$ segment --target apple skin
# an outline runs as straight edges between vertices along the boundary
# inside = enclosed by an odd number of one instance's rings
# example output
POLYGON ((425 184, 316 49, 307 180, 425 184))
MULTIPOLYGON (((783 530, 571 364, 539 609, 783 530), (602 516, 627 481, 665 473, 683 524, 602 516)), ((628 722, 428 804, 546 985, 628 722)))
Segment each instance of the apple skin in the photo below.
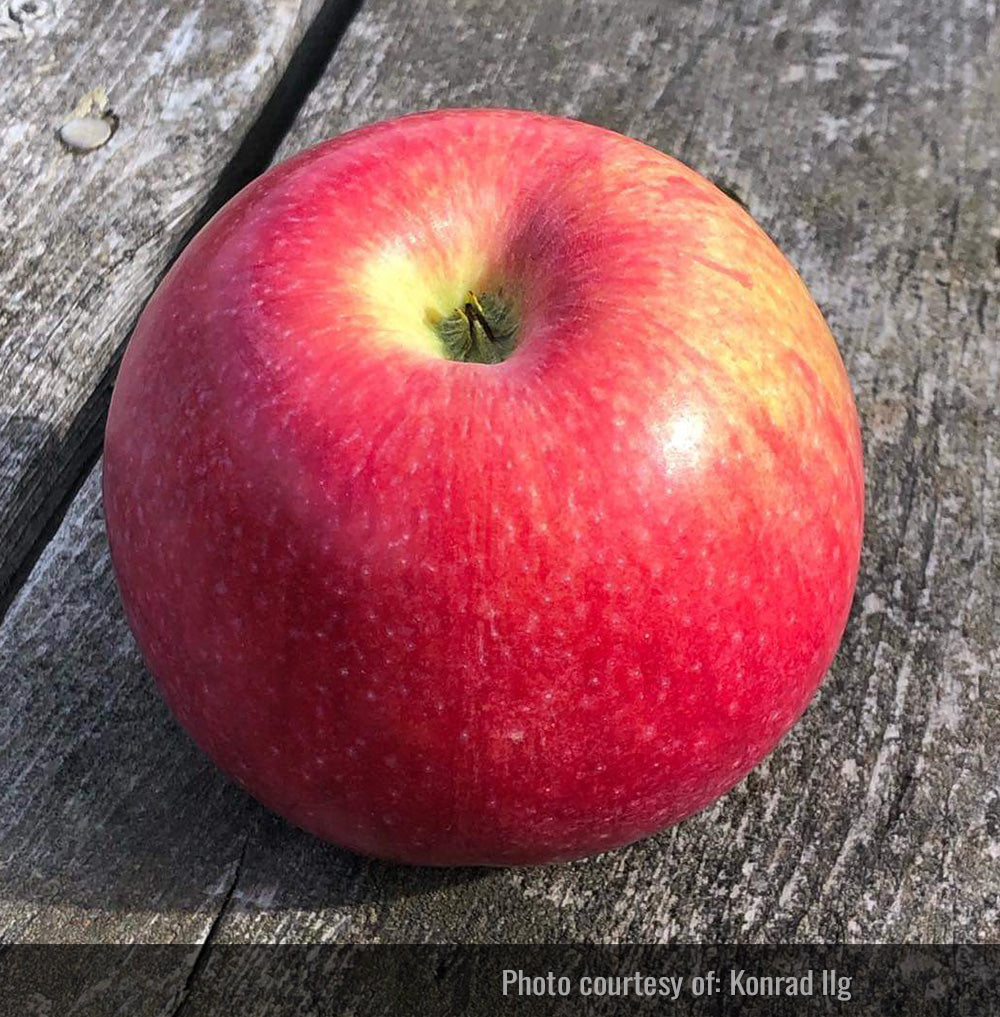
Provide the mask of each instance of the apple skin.
POLYGON ((362 853, 415 864, 531 864, 597 853, 662 829, 714 801, 765 756, 800 716, 830 664, 847 620, 859 563, 863 509, 862 451, 853 395, 834 340, 798 275, 744 210, 685 165, 633 140, 576 121, 506 110, 451 110, 405 117, 329 140, 268 172, 232 200, 190 243, 145 309, 122 363, 105 434, 104 499, 112 557, 128 620, 170 709, 216 763, 268 807, 321 837, 362 853), (501 287, 517 298, 519 345, 502 364, 460 363, 443 357, 430 321, 460 305, 466 291, 501 287))

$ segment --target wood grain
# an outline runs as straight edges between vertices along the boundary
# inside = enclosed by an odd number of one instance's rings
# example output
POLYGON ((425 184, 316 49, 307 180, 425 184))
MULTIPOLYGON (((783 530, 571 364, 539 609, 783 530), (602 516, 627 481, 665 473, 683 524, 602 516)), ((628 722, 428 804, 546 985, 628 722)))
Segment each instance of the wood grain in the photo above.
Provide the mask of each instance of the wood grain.
POLYGON ((284 155, 342 129, 414 109, 445 105, 510 105, 570 114, 643 138, 735 188, 800 270, 840 341, 857 393, 867 448, 868 522, 861 580, 847 636, 822 693, 773 757, 715 806, 663 835, 591 861, 531 871, 410 870, 368 862, 317 842, 268 815, 212 772, 167 716, 142 669, 115 601, 100 523, 97 477, 91 477, 0 630, 0 669, 12 697, 0 733, 0 853, 5 861, 0 936, 21 938, 492 942, 629 941, 998 941, 1000 829, 998 664, 1000 357, 997 322, 1000 125, 992 112, 1000 84, 996 5, 863 4, 590 3, 370 0, 347 33, 285 144, 284 155))
POLYGON ((0 149, 3 155, 0 213, 0 574, 0 611, 6 604, 20 568, 56 510, 98 450, 114 366, 135 317, 270 96, 321 1, 203 0, 185 4, 36 1, 30 4, 0 5, 0 149), (105 146, 83 154, 65 149, 56 134, 82 96, 95 88, 104 88, 119 119, 119 129, 105 146))

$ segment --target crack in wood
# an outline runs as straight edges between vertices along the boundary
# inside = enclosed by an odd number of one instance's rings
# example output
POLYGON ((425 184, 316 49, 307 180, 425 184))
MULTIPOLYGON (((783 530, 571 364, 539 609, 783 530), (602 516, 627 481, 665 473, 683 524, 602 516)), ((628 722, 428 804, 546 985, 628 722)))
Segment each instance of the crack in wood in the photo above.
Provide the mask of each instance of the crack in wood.
POLYGON ((239 855, 234 865, 233 874, 217 911, 210 924, 204 939, 200 944, 177 1000, 176 1006, 171 1010, 169 1017, 180 1017, 186 1008, 195 986, 202 977, 210 959, 211 949, 229 909, 240 880, 253 831, 248 830, 243 840, 239 855))

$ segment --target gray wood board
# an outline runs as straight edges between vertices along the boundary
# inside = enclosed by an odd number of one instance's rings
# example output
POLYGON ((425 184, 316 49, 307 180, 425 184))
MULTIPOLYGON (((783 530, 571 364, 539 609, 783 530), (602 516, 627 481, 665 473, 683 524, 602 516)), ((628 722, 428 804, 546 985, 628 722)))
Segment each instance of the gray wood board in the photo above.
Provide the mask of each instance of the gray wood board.
POLYGON ((531 870, 413 870, 362 860, 293 830, 218 777, 170 720, 141 665, 115 599, 101 527, 97 476, 91 477, 0 630, 0 666, 8 704, 0 735, 0 851, 4 866, 0 935, 29 939, 210 939, 214 941, 998 941, 1000 829, 997 609, 1000 496, 998 476, 997 179, 1000 127, 995 117, 1000 43, 993 7, 879 4, 568 3, 372 0, 353 23, 289 137, 284 154, 343 129, 413 109, 443 105, 511 105, 571 114, 642 138, 736 188, 804 275, 839 340, 858 395, 867 452, 867 533, 858 595, 844 644, 821 694, 773 756, 718 804, 660 836, 590 861, 531 870))
POLYGON ((184 4, 39 1, 30 4, 2 5, 0 19, 0 146, 3 158, 0 210, 0 534, 0 611, 24 561, 98 448, 113 364, 137 314, 274 88, 321 1, 203 0, 184 4), (56 134, 84 94, 103 87, 120 122, 107 145, 85 153, 69 151, 56 134))

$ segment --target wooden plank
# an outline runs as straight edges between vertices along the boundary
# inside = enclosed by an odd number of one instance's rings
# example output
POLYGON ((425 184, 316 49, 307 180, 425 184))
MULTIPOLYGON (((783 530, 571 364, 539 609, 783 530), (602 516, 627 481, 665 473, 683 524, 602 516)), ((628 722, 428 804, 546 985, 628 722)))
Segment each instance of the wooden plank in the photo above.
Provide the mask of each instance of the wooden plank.
POLYGON ((82 2, 69 5, 39 0, 0 15, 0 149, 4 153, 0 209, 0 522, 0 611, 4 608, 19 571, 55 511, 97 453, 115 359, 138 312, 273 91, 321 1, 200 0, 187 4, 82 2), (56 132, 83 96, 95 88, 104 89, 119 120, 118 130, 105 146, 82 154, 63 147, 56 132))
MULTIPOLYGON (((282 154, 347 128, 425 106, 518 105, 580 117, 643 139, 734 187, 801 271, 842 345, 864 422, 868 479, 868 524, 863 571, 849 634, 823 694, 775 757, 718 805, 660 838, 598 861, 442 887, 438 876, 394 876, 414 890, 377 908, 378 936, 398 939, 885 940, 997 939, 999 890, 994 874, 998 832, 998 697, 985 684, 1000 659, 996 635, 998 484, 997 179, 990 171, 1000 147, 1000 125, 989 114, 1000 37, 993 8, 941 9, 889 0, 846 8, 817 0, 780 11, 765 3, 413 4, 386 1, 367 5, 289 135, 282 154), (434 911, 413 902, 419 886, 433 893, 434 911)), ((266 927, 276 938, 317 935, 313 916, 273 916, 266 927)), ((260 934, 262 927, 234 908, 221 934, 260 934)), ((351 915, 341 935, 371 936, 374 927, 351 915)), ((248 895, 262 877, 249 867, 239 885, 248 895)))
POLYGON ((108 563, 100 505, 99 474, 93 472, 14 605, 2 632, 4 708, 0 716, 0 866, 0 940, 116 939, 134 931, 151 940, 196 939, 203 933, 226 889, 227 864, 233 864, 244 844, 247 809, 242 796, 217 778, 211 767, 181 740, 146 677, 127 628, 115 606, 117 596, 108 563))
POLYGON ((97 478, 92 477, 0 630, 2 681, 13 697, 0 736, 0 832, 4 865, 0 935, 28 938, 189 938, 302 941, 997 941, 1000 896, 995 870, 1000 844, 998 653, 996 634, 1000 497, 998 474, 997 184, 989 170, 1000 148, 1000 125, 989 112, 1000 39, 991 9, 882 1, 864 6, 804 3, 782 14, 764 2, 690 4, 370 0, 346 35, 289 139, 284 153, 357 124, 415 108, 479 103, 525 106, 579 116, 642 138, 734 186, 804 274, 841 343, 859 400, 868 456, 868 527, 860 587, 846 640, 821 695, 772 758, 715 806, 659 837, 590 861, 541 869, 480 872, 409 870, 358 859, 291 829, 230 788, 191 748, 153 696, 116 607, 100 527, 97 478))

